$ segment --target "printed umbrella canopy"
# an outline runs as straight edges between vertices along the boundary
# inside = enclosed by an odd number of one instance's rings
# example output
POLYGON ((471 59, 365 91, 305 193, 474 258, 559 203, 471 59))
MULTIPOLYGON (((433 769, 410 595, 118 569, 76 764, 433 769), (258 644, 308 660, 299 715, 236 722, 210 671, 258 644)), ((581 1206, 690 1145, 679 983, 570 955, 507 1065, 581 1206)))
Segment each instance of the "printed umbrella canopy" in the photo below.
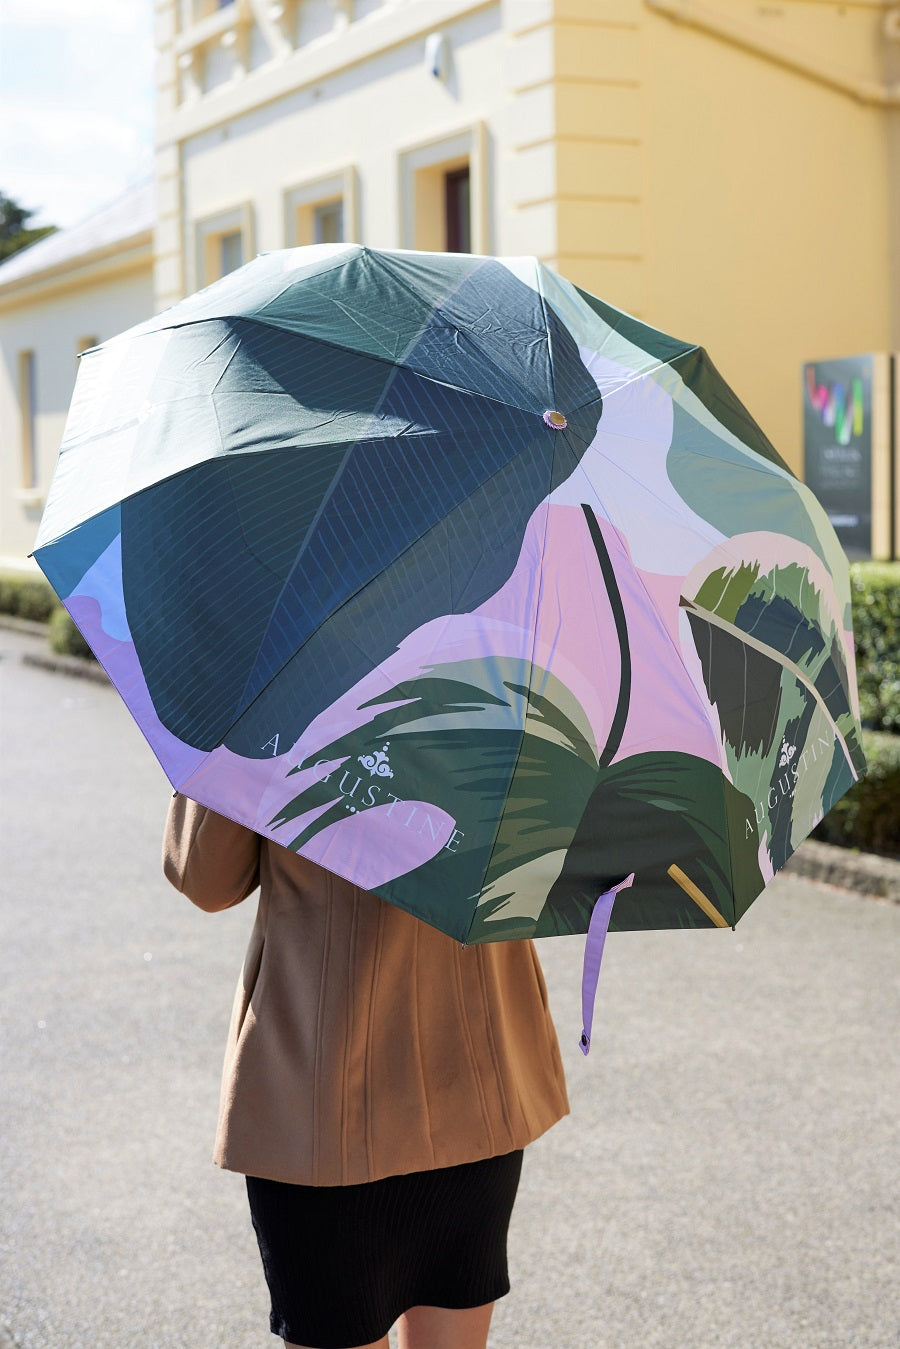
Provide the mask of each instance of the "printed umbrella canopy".
POLYGON ((534 260, 394 252, 338 244, 265 255, 180 305, 85 354, 35 555, 143 730, 175 788, 468 942, 586 931, 599 893, 618 889, 613 929, 733 925, 819 819, 863 772, 846 561, 822 508, 787 467, 699 347, 671 339, 568 283, 534 260))

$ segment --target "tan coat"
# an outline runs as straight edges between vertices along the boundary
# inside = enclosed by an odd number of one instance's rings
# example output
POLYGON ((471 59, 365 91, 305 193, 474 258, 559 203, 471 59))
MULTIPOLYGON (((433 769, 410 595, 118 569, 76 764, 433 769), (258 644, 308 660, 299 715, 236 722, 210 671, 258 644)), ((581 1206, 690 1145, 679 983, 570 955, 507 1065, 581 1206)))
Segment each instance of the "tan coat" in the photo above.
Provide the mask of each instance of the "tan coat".
POLYGON ((569 1111, 563 1072, 540 966, 531 941, 515 941, 465 947, 405 912, 180 795, 171 802, 164 840, 164 870, 171 883, 207 912, 238 904, 260 885, 259 910, 235 999, 224 1068, 215 1162, 226 1169, 293 1183, 332 1185, 370 1181, 391 1174, 448 1166, 508 1152, 528 1144, 569 1111))

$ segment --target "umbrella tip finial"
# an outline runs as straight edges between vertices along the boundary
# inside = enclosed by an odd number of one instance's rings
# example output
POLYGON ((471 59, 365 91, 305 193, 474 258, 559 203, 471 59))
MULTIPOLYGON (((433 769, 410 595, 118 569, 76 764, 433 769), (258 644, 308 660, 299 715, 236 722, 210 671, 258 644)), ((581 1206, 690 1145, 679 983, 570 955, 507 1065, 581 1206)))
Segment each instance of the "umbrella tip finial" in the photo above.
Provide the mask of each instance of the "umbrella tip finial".
POLYGON ((567 425, 567 420, 564 414, 557 410, 547 409, 543 414, 543 420, 545 424, 555 430, 565 429, 567 425))

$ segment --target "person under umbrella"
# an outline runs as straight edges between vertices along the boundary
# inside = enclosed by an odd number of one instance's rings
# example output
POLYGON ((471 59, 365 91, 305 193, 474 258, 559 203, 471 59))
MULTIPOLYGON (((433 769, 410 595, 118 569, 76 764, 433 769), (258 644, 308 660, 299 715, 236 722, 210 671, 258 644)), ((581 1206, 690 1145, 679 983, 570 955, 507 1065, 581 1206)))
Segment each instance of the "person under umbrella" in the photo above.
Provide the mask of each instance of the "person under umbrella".
MULTIPOLYGON (((732 927, 813 826, 863 772, 846 561, 826 517, 697 346, 666 337, 556 276, 534 260, 396 253, 339 245, 267 256, 85 356, 35 555, 137 719, 176 790, 165 851, 169 876, 203 907, 227 907, 261 885, 260 915, 239 992, 226 1067, 218 1159, 247 1175, 271 1287, 321 1289, 329 1309, 338 1304, 337 1279, 354 1281, 353 1316, 387 1275, 373 1252, 387 1250, 389 1300, 355 1328, 276 1315, 276 1324, 323 1346, 383 1330, 400 1308, 414 1338, 421 1305, 487 1307, 506 1280, 475 1277, 498 1259, 515 1185, 509 1160, 495 1238, 465 1267, 457 1254, 484 1221, 474 1179, 461 1197, 433 1196, 438 1175, 508 1158, 565 1112, 565 1090, 529 937, 586 931, 583 1049, 589 1048, 593 987, 606 928, 732 927), (338 1206, 412 1175, 403 1247, 382 1240, 399 1201, 379 1201, 373 1226, 338 1206), (329 1194, 327 1218, 291 1218, 271 1183, 329 1194), (400 1290, 452 1219, 461 1220, 423 1284, 400 1290), (340 1235, 323 1272, 297 1240, 328 1229, 340 1235), (460 1267, 462 1282, 436 1289, 436 1268, 460 1267)), ((482 1343, 488 1312, 470 1318, 482 1343)))
POLYGON ((290 1347, 387 1349, 389 1328, 398 1323, 400 1349, 484 1349, 494 1302, 509 1291, 506 1240, 525 1147, 569 1112, 563 1070, 535 945, 527 940, 465 947, 411 915, 214 812, 177 794, 170 804, 164 839, 164 869, 168 879, 202 909, 214 912, 241 902, 259 887, 259 908, 235 1000, 224 1067, 215 1162, 245 1175, 251 1212, 272 1301, 271 1328, 290 1347))

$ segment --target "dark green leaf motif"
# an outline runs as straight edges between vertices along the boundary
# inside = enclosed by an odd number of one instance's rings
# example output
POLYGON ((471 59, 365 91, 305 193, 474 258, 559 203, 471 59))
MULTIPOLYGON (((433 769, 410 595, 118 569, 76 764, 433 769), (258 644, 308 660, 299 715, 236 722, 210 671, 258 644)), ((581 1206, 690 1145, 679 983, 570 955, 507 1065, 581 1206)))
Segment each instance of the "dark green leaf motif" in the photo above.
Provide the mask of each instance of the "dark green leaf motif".
POLYGON ((717 566, 697 589, 694 598, 683 598, 710 699, 718 711, 733 781, 755 802, 747 832, 765 844, 774 868, 782 866, 804 836, 865 768, 857 724, 850 702, 847 657, 834 617, 807 567, 790 563, 769 568, 749 560, 733 568, 717 566))
POLYGON ((325 810, 296 834, 290 846, 301 849, 320 829, 347 817, 344 798, 360 776, 357 760, 389 742, 392 772, 391 791, 407 800, 428 799, 452 816, 464 833, 457 852, 439 854, 416 871, 378 890, 403 908, 424 895, 455 891, 464 877, 470 899, 469 913, 459 915, 460 928, 471 942, 586 930, 594 902, 608 884, 637 869, 636 884, 617 901, 614 927, 708 926, 710 921, 673 879, 667 868, 676 863, 730 922, 735 913, 728 856, 732 817, 742 825, 736 839, 749 899, 763 888, 753 842, 744 839, 743 818, 753 806, 729 785, 716 766, 689 755, 650 752, 601 769, 597 748, 582 710, 564 684, 524 661, 445 665, 394 687, 366 705, 372 720, 309 756, 295 772, 320 764, 322 775, 334 764, 327 781, 316 781, 285 806, 271 826, 282 825, 317 807, 325 810))

